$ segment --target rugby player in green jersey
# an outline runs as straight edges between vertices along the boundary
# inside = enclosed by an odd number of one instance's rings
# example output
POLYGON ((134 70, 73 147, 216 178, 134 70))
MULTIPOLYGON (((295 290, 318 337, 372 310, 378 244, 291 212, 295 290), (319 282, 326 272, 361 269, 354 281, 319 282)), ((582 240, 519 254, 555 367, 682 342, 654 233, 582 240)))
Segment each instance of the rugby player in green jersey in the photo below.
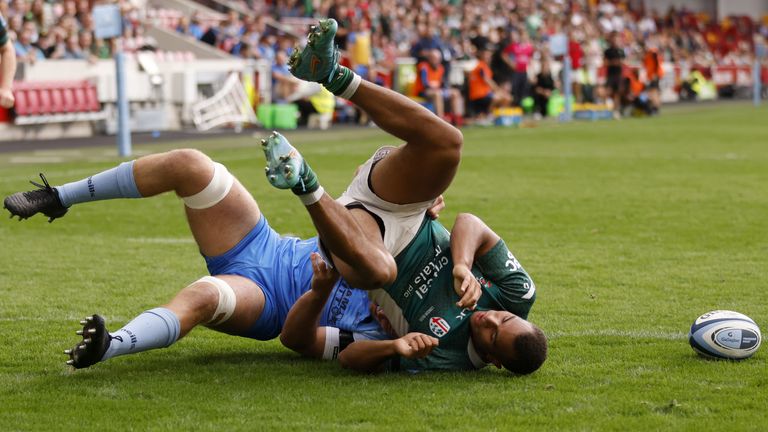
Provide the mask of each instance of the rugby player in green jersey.
POLYGON ((17 66, 15 50, 13 44, 9 39, 6 22, 0 14, 0 105, 4 108, 9 108, 13 107, 15 101, 12 91, 12 85, 17 66))
MULTIPOLYGON (((497 235, 475 217, 464 215, 458 218, 452 236, 440 224, 425 217, 425 212, 448 186, 457 171, 463 143, 462 133, 409 98, 365 81, 338 63, 339 53, 332 41, 338 24, 333 20, 322 20, 309 34, 307 48, 296 50, 291 58, 291 72, 300 79, 319 82, 336 95, 350 100, 364 110, 379 127, 406 142, 403 146, 382 148, 361 167, 348 189, 336 202, 320 186, 317 177, 295 148, 281 134, 273 133, 262 142, 268 163, 266 174, 273 186, 292 190, 306 206, 332 263, 341 275, 354 286, 374 291, 369 294, 384 310, 400 337, 410 338, 407 343, 400 339, 373 344, 363 342, 350 345, 342 358, 344 365, 364 370, 376 369, 391 356, 398 354, 406 359, 402 365, 408 369, 469 369, 492 363, 522 374, 534 372, 546 358, 546 339, 541 330, 524 320, 535 298, 535 286, 497 235)), ((320 328, 315 335, 324 337, 320 328)))

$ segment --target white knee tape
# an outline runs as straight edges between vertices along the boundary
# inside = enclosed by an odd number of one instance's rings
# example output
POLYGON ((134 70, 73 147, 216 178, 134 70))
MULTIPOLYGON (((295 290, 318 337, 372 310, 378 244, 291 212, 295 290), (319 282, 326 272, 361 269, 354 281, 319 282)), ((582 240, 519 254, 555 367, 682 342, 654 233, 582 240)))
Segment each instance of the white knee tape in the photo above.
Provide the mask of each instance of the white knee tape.
POLYGON ((206 324, 217 325, 224 323, 231 317, 235 310, 236 304, 236 296, 234 291, 228 283, 221 279, 209 276, 206 276, 195 282, 205 282, 211 284, 217 288, 219 295, 218 305, 212 317, 206 324))
POLYGON ((213 206, 225 198, 229 192, 234 182, 234 177, 228 171, 225 166, 219 163, 214 163, 214 172, 213 177, 208 185, 200 192, 194 195, 182 198, 186 206, 193 209, 205 209, 213 206))

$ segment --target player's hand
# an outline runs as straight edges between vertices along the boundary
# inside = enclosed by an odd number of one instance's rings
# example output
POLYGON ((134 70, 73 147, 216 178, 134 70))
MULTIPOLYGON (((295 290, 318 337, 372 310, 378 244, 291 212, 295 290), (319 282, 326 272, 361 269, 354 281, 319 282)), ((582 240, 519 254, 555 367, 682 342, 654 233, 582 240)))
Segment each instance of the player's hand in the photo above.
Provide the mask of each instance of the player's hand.
POLYGON ((392 337, 397 338, 398 336, 391 323, 382 310, 376 303, 370 302, 370 313, 377 321, 384 331, 392 337))
POLYGON ((4 108, 11 108, 14 106, 15 100, 14 96, 10 88, 0 88, 0 105, 4 108))
POLYGON ((445 207, 445 203, 443 195, 439 195, 435 200, 430 208, 426 212, 428 216, 432 219, 438 219, 439 215, 445 207))
POLYGON ((327 265, 327 264, 318 253, 312 253, 310 257, 313 268, 313 277, 311 283, 312 290, 324 295, 329 295, 339 278, 339 273, 333 268, 327 265))
POLYGON ((407 334, 404 336, 393 341, 395 345, 395 350, 399 356, 411 359, 418 359, 426 357, 439 343, 438 339, 422 333, 414 332, 407 334))
POLYGON ((453 269, 454 287, 457 294, 461 297, 457 305, 459 307, 474 310, 482 293, 481 286, 469 268, 465 265, 455 265, 453 269))

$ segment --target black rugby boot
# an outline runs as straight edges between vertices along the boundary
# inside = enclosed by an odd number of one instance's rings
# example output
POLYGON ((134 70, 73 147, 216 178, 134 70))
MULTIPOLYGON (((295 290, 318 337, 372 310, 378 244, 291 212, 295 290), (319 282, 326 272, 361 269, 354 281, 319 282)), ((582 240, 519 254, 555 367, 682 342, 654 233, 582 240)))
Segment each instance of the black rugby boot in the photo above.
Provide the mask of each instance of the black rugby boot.
POLYGON ((83 330, 79 330, 75 333, 81 335, 84 339, 72 348, 63 352, 71 358, 65 362, 77 369, 86 368, 101 361, 110 345, 112 337, 106 330, 105 321, 100 315, 95 314, 86 318, 80 322, 83 326, 83 330))
POLYGON ((4 203, 4 207, 11 213, 11 217, 18 216, 19 220, 26 219, 38 213, 42 213, 49 218, 49 223, 55 219, 64 216, 68 210, 61 202, 56 189, 51 187, 42 173, 39 174, 44 184, 42 185, 32 181, 29 182, 39 189, 26 192, 18 192, 5 198, 4 203))

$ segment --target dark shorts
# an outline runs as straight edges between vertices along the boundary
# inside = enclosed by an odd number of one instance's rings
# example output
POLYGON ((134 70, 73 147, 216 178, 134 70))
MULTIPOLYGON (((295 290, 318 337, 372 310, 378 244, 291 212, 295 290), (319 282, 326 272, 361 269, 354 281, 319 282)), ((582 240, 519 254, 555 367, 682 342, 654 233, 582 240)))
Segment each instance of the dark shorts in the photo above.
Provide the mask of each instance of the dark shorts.
POLYGON ((623 78, 621 74, 609 74, 606 79, 606 87, 610 89, 613 93, 620 92, 623 86, 623 78))
POLYGON ((493 100, 493 93, 489 93, 488 95, 482 98, 473 100, 470 101, 470 108, 473 113, 477 114, 481 113, 486 114, 489 112, 491 104, 493 100))

